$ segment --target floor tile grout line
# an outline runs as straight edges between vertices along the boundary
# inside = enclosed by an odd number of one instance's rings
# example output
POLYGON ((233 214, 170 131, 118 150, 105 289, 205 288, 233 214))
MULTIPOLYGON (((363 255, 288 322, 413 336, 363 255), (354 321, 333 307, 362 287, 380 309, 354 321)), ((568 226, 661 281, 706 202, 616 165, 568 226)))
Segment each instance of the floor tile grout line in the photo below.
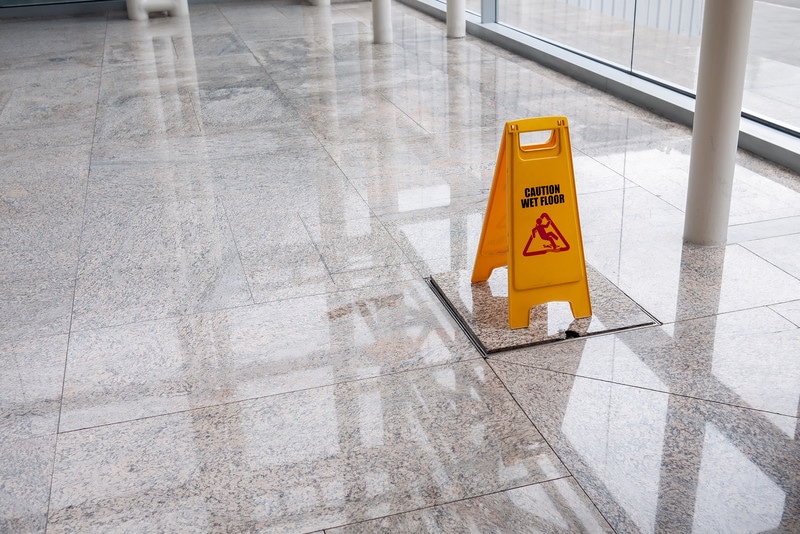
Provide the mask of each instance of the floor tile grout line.
MULTIPOLYGON (((257 301, 237 305, 222 307, 206 310, 194 310, 183 313, 178 312, 157 316, 148 317, 126 322, 121 322, 71 330, 71 334, 85 333, 117 328, 122 328, 163 321, 171 321, 211 314, 229 312, 284 302, 293 301, 326 295, 349 293, 354 293, 372 288, 378 288, 397 284, 397 281, 385 281, 358 287, 338 288, 333 291, 316 291, 312 293, 288 296, 271 300, 257 301)), ((424 277, 416 277, 399 281, 403 283, 424 282, 424 277)), ((333 272, 339 274, 354 273, 372 270, 372 268, 333 272)), ((412 261, 399 265, 413 265, 412 261)))
POLYGON ((657 389, 600 378, 560 371, 504 359, 490 355, 487 361, 495 361, 509 365, 514 365, 560 375, 583 379, 597 382, 601 382, 617 386, 652 392, 681 398, 723 406, 736 409, 759 413, 775 415, 782 417, 793 418, 798 418, 796 416, 755 408, 751 406, 746 406, 700 397, 672 392, 664 391, 657 389))
MULTIPOLYGON (((323 529, 325 531, 358 525, 367 524, 371 522, 404 515, 448 506, 459 503, 472 501, 486 497, 506 493, 525 488, 527 488, 569 479, 575 480, 571 474, 568 474, 531 483, 519 485, 479 494, 451 500, 436 502, 429 506, 423 506, 388 514, 373 518, 369 518, 357 521, 332 526, 328 526, 323 529)), ((313 529, 310 533, 317 532, 313 529)))
POLYGON ((110 12, 106 10, 104 23, 105 29, 102 48, 102 57, 99 67, 99 71, 91 147, 89 151, 86 175, 86 185, 84 191, 83 206, 77 248, 74 280, 71 303, 69 323, 67 333, 67 341, 65 349, 61 389, 59 397, 59 407, 55 430, 52 463, 47 499, 47 507, 45 513, 45 524, 44 529, 46 534, 48 529, 51 512, 53 485, 55 478, 58 456, 59 439, 62 434, 61 429, 61 421, 63 413, 64 393, 66 385, 67 371, 69 363, 69 355, 73 332, 72 328, 75 311, 75 303, 77 292, 81 261, 81 253, 85 228, 92 163, 99 110, 103 79, 103 68, 105 64, 105 54, 108 37, 108 29, 110 12))
MULTIPOLYGON (((749 248, 745 244, 743 243, 734 243, 729 245, 725 245, 726 249, 729 246, 738 246, 765 262, 779 270, 787 275, 800 281, 800 277, 788 271, 774 262, 765 257, 749 248)), ((796 235, 800 234, 800 232, 794 233, 788 235, 796 235)), ((780 304, 782 303, 774 303, 771 305, 780 304)), ((782 237, 787 237, 785 236, 779 236, 782 237)))
MULTIPOLYGON (((250 300, 252 304, 255 304, 254 296, 249 277, 242 258, 241 249, 237 241, 232 225, 231 219, 229 215, 229 211, 226 205, 226 199, 222 197, 217 197, 223 209, 227 229, 230 233, 231 237, 239 262, 239 266, 241 267, 247 289, 250 296, 250 300)), ((247 307, 247 304, 242 305, 247 307)))
POLYGON ((434 365, 424 365, 408 369, 398 369, 387 373, 383 373, 370 376, 360 377, 324 384, 278 392, 257 396, 230 400, 211 404, 144 416, 136 418, 61 431, 60 435, 70 434, 103 428, 135 423, 142 421, 212 409, 243 403, 253 402, 301 393, 309 392, 375 380, 381 380, 385 378, 426 371, 450 366, 457 364, 475 361, 483 358, 477 355, 471 358, 464 358, 434 365))
MULTIPOLYGON (((314 239, 312 234, 304 217, 298 212, 294 214, 299 218, 300 222, 304 229, 311 245, 314 249, 319 258, 320 261, 325 269, 328 279, 334 287, 338 289, 333 278, 333 274, 320 248, 314 239)), ((327 291, 319 294, 329 294, 332 292, 327 291)), ((338 292, 337 290, 332 293, 338 292)))
POLYGON ((585 488, 574 474, 572 470, 567 464, 555 448, 541 431, 533 420, 524 409, 514 394, 510 390, 507 385, 497 373, 492 365, 490 360, 483 358, 489 368, 516 405, 527 420, 540 436, 554 455, 581 489, 586 497, 592 504, 595 508, 597 512, 606 522, 612 530, 616 530, 612 527, 612 522, 603 514, 598 505, 589 495, 585 488))

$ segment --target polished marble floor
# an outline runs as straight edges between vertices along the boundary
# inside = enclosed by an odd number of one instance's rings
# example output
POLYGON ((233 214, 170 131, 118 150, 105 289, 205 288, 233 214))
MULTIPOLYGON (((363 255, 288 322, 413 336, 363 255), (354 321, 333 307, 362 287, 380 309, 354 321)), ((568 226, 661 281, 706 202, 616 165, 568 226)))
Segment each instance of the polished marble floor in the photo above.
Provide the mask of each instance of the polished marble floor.
POLYGON ((394 44, 372 45, 370 3, 353 1, 315 8, 300 0, 233 1, 191 5, 189 20, 158 18, 134 24, 120 11, 64 19, 0 20, 0 532, 800 532, 800 177, 742 152, 738 156, 728 246, 710 249, 684 245, 681 240, 691 131, 471 37, 447 41, 443 24, 393 2, 394 44), (659 322, 651 326, 482 356, 423 280, 431 274, 471 269, 504 121, 543 114, 569 117, 586 257, 591 268, 659 322))

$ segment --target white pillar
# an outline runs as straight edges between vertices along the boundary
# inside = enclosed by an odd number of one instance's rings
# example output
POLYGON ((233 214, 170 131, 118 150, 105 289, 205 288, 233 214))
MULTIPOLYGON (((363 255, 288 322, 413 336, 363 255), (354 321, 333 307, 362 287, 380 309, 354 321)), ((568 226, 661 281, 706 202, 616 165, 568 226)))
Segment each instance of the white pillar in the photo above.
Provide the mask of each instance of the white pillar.
POLYGON ((466 0, 447 0, 446 11, 447 38, 463 38, 466 34, 466 0))
POLYGON ((391 4, 390 0, 372 0, 373 34, 373 42, 376 44, 385 44, 392 43, 393 39, 391 15, 391 4))
POLYGON ((753 0, 706 0, 702 32, 696 104, 695 110, 684 231, 684 242, 708 246, 720 246, 726 243, 734 172, 753 4, 753 0))

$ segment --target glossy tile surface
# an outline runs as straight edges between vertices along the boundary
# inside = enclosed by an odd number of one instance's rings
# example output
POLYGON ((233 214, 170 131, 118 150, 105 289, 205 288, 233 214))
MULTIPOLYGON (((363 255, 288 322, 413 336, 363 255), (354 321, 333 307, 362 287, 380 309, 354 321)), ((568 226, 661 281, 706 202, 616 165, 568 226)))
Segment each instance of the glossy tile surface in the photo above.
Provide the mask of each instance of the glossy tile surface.
POLYGON ((448 504, 327 530, 331 534, 418 532, 432 533, 445 532, 517 532, 521 533, 592 532, 614 532, 597 511, 574 480, 569 477, 448 504))
POLYGON ((55 434, 21 439, 7 439, 4 435, 0 440, 0 498, 0 529, 4 532, 44 532, 47 525, 47 516, 56 439, 55 434))
POLYGON ((492 362, 492 367, 551 445, 570 468, 573 475, 617 532, 664 531, 795 531, 798 526, 797 486, 800 481, 800 450, 795 432, 798 418, 781 416, 632 387, 502 362, 492 362))
POLYGON ((227 529, 301 532, 466 498, 566 476, 567 472, 483 361, 477 360, 334 386, 313 389, 64 434, 58 444, 49 526, 55 532, 92 529, 141 528, 208 530, 223 524, 227 529))
POLYGON ((692 131, 473 37, 447 39, 443 22, 391 1, 394 43, 373 46, 371 2, 339 1, 323 7, 299 0, 233 0, 191 4, 189 18, 157 16, 135 23, 117 6, 79 17, 0 19, 0 532, 504 532, 799 532, 800 278, 797 261, 800 176, 743 152, 738 153, 727 247, 702 249, 681 242, 692 131), (568 116, 584 243, 596 315, 588 324, 574 325, 566 304, 553 303, 535 327, 543 337, 560 337, 572 326, 597 335, 495 353, 484 359, 424 279, 454 272, 451 294, 472 310, 481 305, 497 339, 506 338, 505 282, 469 285, 504 122, 541 114, 568 116), (649 321, 651 316, 664 324, 611 333, 600 332, 649 321))
POLYGON ((63 397, 60 430, 74 430, 279 393, 322 386, 478 357, 476 352, 424 282, 418 280, 386 286, 375 286, 349 292, 334 292, 215 312, 75 333, 71 341, 63 397))

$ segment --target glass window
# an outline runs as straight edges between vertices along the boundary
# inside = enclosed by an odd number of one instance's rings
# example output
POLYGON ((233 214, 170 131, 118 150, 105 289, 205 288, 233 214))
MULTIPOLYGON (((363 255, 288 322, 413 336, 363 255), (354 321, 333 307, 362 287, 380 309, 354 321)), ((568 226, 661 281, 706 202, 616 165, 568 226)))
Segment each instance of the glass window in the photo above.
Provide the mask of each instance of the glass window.
POLYGON ((702 20, 704 5, 704 0, 638 0, 636 7, 636 22, 633 52, 632 70, 647 77, 684 90, 693 94, 696 88, 702 20))
POLYGON ((633 38, 634 0, 498 0, 498 22, 609 63, 629 69, 631 65, 631 58, 633 38))
MULTIPOLYGON (((696 93, 704 4, 704 0, 497 0, 498 22, 558 45, 691 94, 696 93)), ((796 97, 800 92, 800 46, 793 45, 800 30, 800 0, 755 0, 754 5, 743 106, 745 112, 791 131, 800 132, 800 106, 796 97)), ((478 5, 479 0, 467 0, 478 5)))
POLYGON ((800 31, 800 0, 755 1, 750 37, 743 106, 744 111, 779 125, 800 133, 800 103, 797 98, 800 93, 800 47, 797 42, 800 31))
MULTIPOLYGON (((466 10, 475 14, 480 15, 482 11, 481 8, 482 0, 466 0, 465 5, 466 3, 466 10)), ((445 0, 438 0, 445 4, 448 2, 445 0)))

